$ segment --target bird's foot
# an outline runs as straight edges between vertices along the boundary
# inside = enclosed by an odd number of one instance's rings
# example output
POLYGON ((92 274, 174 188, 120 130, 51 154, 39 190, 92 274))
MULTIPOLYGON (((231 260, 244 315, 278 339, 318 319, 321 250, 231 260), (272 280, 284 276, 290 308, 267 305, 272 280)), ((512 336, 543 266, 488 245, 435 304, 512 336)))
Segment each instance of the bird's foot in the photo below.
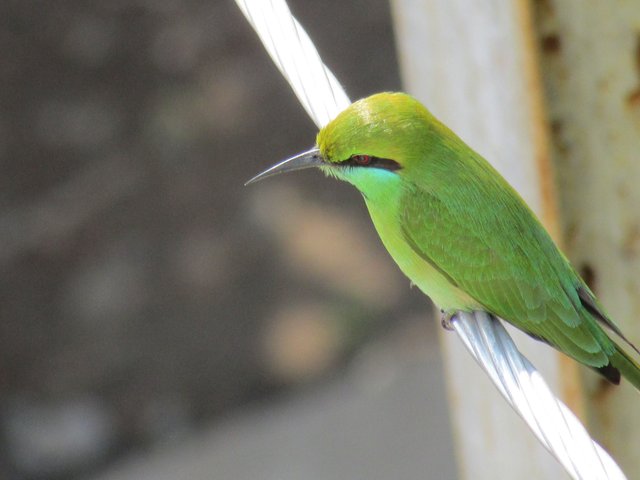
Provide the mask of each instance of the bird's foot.
POLYGON ((441 324, 443 328, 449 331, 453 331, 454 329, 452 323, 452 318, 455 316, 455 312, 445 312, 444 310, 440 310, 441 314, 441 324))

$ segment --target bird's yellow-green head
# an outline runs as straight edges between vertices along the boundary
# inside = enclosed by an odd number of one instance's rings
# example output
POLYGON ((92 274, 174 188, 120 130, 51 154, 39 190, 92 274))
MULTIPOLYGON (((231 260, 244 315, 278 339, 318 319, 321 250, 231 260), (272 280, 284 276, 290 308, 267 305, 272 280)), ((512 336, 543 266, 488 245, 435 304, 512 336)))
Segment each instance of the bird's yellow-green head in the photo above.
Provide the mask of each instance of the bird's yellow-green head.
POLYGON ((424 135, 424 131, 432 118, 429 112, 414 98, 404 93, 379 93, 353 103, 319 132, 316 141, 319 150, 326 162, 335 165, 340 165, 357 155, 365 155, 393 160, 398 163, 399 168, 405 167, 404 163, 411 162, 411 145, 415 143, 415 139, 424 135))
POLYGON ((443 127, 421 103, 407 94, 386 92, 373 95, 355 102, 318 132, 315 148, 277 164, 248 182, 253 182, 278 173, 312 167, 319 167, 327 174, 351 183, 366 195, 379 190, 381 184, 394 183, 404 178, 410 178, 412 171, 424 163, 425 147, 429 145, 429 139, 441 137, 443 127))

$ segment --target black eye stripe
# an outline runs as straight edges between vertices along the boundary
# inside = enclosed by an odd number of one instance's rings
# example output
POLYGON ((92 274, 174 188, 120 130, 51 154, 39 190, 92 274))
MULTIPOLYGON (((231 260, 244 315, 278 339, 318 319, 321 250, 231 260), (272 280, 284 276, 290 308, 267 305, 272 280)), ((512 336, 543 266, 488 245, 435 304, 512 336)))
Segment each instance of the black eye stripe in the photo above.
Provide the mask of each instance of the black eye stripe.
POLYGON ((378 168, 393 171, 398 170, 402 168, 400 164, 394 160, 367 155, 360 155, 356 154, 351 156, 350 158, 339 163, 339 165, 366 168, 378 168))

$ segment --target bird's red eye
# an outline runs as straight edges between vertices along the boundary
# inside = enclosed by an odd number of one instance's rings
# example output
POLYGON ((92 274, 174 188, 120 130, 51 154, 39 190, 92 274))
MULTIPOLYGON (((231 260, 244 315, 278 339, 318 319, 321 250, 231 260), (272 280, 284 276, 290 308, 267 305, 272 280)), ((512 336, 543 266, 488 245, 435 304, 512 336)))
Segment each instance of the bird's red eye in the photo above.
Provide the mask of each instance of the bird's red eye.
POLYGON ((368 155, 355 155, 353 158, 355 162, 359 165, 365 166, 371 163, 371 157, 368 155))

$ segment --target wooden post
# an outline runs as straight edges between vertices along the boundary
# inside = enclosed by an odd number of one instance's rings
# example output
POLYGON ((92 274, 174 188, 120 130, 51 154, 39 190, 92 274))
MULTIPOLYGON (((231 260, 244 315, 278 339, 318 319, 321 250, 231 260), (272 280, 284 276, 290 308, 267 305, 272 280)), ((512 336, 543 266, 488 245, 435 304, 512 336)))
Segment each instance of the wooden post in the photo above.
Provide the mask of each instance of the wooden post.
MULTIPOLYGON (((392 4, 397 34, 402 71, 407 89, 423 101, 428 108, 494 165, 520 193, 541 218, 553 236, 557 238, 558 226, 553 174, 549 157, 549 141, 529 2, 525 0, 490 0, 479 2, 464 0, 394 0, 392 4)), ((504 402, 453 335, 443 334, 443 346, 446 359, 452 418, 461 478, 485 479, 508 478, 564 478, 566 474, 504 402)), ((519 334, 514 336, 520 348, 543 373, 547 381, 577 415, 582 416, 583 408, 575 362, 565 360, 548 347, 519 334)))
MULTIPOLYGON (((553 150, 560 188, 559 195, 565 242, 570 259, 590 284, 611 315, 632 342, 640 345, 640 3, 636 0, 619 0, 615 2, 584 2, 577 0, 556 0, 536 3, 536 24, 541 42, 541 62, 553 140, 553 150)), ((609 450, 631 479, 640 476, 640 396, 628 383, 616 388, 589 374, 586 383, 590 431, 609 450)))

